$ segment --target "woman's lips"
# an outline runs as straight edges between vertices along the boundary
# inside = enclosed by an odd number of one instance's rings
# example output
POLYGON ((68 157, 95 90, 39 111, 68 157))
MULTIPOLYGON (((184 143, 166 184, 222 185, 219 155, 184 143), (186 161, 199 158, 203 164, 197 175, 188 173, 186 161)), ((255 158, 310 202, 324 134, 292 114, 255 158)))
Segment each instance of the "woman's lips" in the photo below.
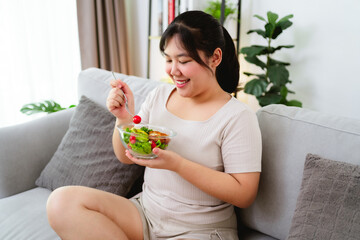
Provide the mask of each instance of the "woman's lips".
POLYGON ((191 79, 186 79, 188 80, 175 80, 175 83, 176 87, 181 88, 185 86, 190 80, 191 79))

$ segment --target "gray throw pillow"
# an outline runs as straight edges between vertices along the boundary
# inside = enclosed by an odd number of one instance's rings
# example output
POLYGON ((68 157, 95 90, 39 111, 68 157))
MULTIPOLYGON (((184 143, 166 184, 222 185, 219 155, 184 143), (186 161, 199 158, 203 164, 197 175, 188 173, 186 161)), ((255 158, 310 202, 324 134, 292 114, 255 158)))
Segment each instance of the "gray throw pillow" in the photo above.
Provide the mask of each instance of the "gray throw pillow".
POLYGON ((301 188, 297 201, 296 209, 294 213, 288 239, 290 240, 309 239, 359 239, 360 233, 360 166, 343 162, 324 159, 317 155, 309 154, 306 157, 301 188))
POLYGON ((70 122, 69 128, 62 140, 57 150, 50 161, 43 170, 40 176, 36 181, 37 186, 44 187, 53 190, 59 187, 69 185, 78 185, 92 187, 123 196, 127 194, 134 183, 143 173, 143 167, 136 165, 129 165, 121 163, 116 157, 113 151, 112 144, 112 135, 115 123, 115 117, 103 107, 84 96, 82 96, 70 122))

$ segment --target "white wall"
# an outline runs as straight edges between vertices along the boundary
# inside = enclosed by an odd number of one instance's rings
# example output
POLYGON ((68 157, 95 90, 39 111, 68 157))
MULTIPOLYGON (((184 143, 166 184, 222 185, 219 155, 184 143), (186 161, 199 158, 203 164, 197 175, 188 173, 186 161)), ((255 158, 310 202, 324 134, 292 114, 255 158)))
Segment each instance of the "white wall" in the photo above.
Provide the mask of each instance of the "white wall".
MULTIPOLYGON (((290 79, 294 82, 288 87, 297 93, 288 97, 302 101, 304 107, 318 111, 360 119, 360 93, 360 77, 357 71, 360 67, 360 23, 357 16, 360 11, 360 1, 356 0, 331 1, 325 0, 312 1, 308 0, 301 1, 291 0, 242 0, 241 36, 240 41, 241 47, 248 46, 252 44, 265 44, 256 34, 247 35, 246 32, 251 29, 263 27, 263 22, 253 17, 254 13, 264 16, 268 10, 278 13, 280 17, 290 14, 294 14, 293 25, 282 34, 274 43, 275 45, 286 44, 293 44, 296 48, 280 50, 274 57, 280 60, 287 61, 293 64, 289 67, 290 79)), ((135 67, 135 75, 146 77, 147 55, 148 1, 140 0, 127 0, 128 10, 131 14, 130 21, 132 36, 130 36, 132 62, 135 67)), ((245 101, 255 109, 257 108, 257 101, 250 96, 240 95, 241 100, 245 101)), ((257 70, 240 58, 241 71, 248 71, 257 70)), ((159 64, 159 71, 162 71, 161 58, 154 63, 159 64)), ((242 74, 241 81, 246 80, 242 74)))
POLYGON ((133 66, 133 75, 142 77, 146 77, 147 57, 147 50, 148 28, 148 1, 142 0, 126 0, 125 2, 127 22, 127 26, 129 34, 128 37, 128 42, 130 54, 129 59, 130 57, 131 66, 133 66))
MULTIPOLYGON (((275 43, 276 45, 285 44, 293 44, 296 48, 281 50, 276 57, 280 60, 288 61, 292 64, 289 68, 290 78, 293 82, 289 87, 297 93, 290 96, 303 102, 303 107, 319 111, 360 119, 360 78, 358 71, 360 67, 360 23, 358 16, 360 9, 360 1, 356 0, 331 1, 325 0, 312 1, 308 0, 301 1, 291 0, 242 0, 241 46, 248 46, 255 43, 265 44, 256 34, 247 35, 246 32, 251 29, 263 27, 263 22, 253 17, 254 13, 265 17, 268 10, 278 13, 280 17, 290 14, 295 14, 292 19, 293 25, 283 33, 275 43)), ((252 68, 241 60, 242 71, 246 71, 252 68)))

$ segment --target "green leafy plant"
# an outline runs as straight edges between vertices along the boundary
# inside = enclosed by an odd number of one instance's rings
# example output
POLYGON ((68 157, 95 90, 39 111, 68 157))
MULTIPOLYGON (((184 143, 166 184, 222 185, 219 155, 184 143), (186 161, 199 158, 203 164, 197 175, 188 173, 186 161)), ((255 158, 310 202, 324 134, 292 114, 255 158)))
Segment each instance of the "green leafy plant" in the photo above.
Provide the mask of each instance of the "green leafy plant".
POLYGON ((265 72, 261 74, 259 74, 244 72, 245 75, 253 77, 249 82, 247 82, 244 88, 244 92, 256 96, 260 106, 265 106, 271 104, 282 104, 290 106, 295 106, 302 107, 302 102, 295 100, 287 100, 288 93, 295 93, 287 88, 286 84, 291 83, 289 79, 289 71, 285 68, 291 64, 289 63, 276 60, 272 57, 274 53, 284 48, 293 48, 295 45, 280 45, 276 47, 271 46, 271 42, 275 39, 286 29, 290 27, 292 23, 289 19, 293 17, 292 13, 278 20, 279 16, 275 13, 269 11, 267 14, 267 20, 259 15, 255 15, 253 16, 265 22, 264 29, 256 29, 248 31, 247 34, 256 33, 265 39, 267 42, 267 46, 259 45, 252 45, 249 47, 245 47, 241 48, 240 53, 243 54, 246 61, 259 67, 265 72), (261 60, 265 58, 265 61, 261 60))
MULTIPOLYGON (((51 113, 67 109, 67 108, 63 108, 60 104, 52 100, 46 100, 42 102, 25 104, 20 110, 23 113, 27 115, 30 115, 43 112, 50 113, 51 113)), ((70 105, 68 108, 77 107, 76 106, 76 105, 70 105)))
MULTIPOLYGON (((211 15, 219 21, 220 21, 221 15, 221 4, 222 4, 220 0, 216 0, 214 1, 210 1, 207 8, 203 11, 211 15)), ((237 12, 237 8, 232 3, 228 3, 228 1, 225 1, 224 19, 224 23, 225 22, 228 16, 232 14, 237 12)))

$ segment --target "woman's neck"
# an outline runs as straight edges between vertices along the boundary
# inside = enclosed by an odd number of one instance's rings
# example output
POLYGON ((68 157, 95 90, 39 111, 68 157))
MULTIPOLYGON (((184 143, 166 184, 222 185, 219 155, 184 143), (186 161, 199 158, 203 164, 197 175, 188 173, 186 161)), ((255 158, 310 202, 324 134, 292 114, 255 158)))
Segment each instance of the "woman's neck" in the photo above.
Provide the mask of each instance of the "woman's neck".
POLYGON ((215 89, 211 91, 207 91, 206 94, 199 95, 194 97, 184 97, 178 94, 175 88, 170 96, 167 103, 167 110, 173 114, 185 120, 203 121, 208 119, 216 113, 220 109, 231 99, 231 95, 221 89, 215 89))
POLYGON ((231 98, 230 94, 226 92, 217 84, 212 84, 214 85, 209 86, 207 90, 200 93, 194 96, 190 97, 183 97, 179 95, 179 98, 187 102, 195 104, 203 104, 209 102, 219 101, 225 100, 226 102, 231 98))

